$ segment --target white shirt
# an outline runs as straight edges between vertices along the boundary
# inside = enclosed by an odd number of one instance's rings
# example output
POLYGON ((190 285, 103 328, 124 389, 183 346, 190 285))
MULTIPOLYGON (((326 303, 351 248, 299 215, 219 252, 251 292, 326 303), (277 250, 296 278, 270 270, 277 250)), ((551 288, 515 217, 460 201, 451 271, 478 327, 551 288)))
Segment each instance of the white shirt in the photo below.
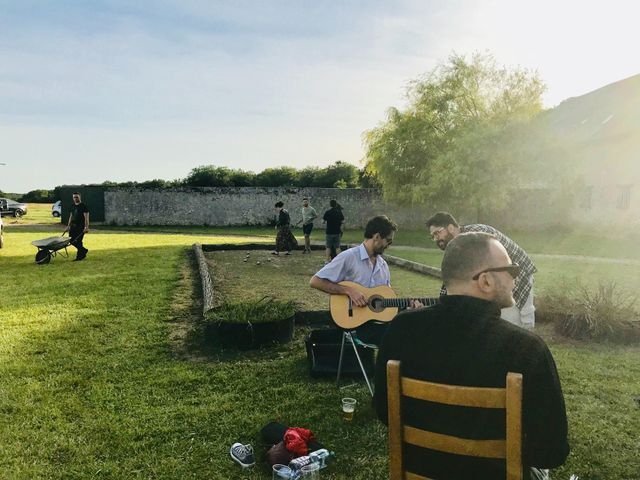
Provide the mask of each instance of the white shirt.
POLYGON ((385 285, 390 286, 390 273, 388 265, 382 256, 378 256, 374 265, 369 256, 363 243, 356 247, 345 250, 338 255, 329 263, 316 273, 317 277, 336 283, 347 280, 357 283, 368 288, 372 288, 381 285, 385 285))

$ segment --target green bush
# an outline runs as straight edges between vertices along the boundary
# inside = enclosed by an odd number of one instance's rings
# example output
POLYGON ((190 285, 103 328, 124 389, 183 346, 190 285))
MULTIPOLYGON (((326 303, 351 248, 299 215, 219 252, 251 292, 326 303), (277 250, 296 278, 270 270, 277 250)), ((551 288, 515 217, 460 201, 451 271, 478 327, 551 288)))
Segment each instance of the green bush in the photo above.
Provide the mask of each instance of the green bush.
POLYGON ((565 286, 556 293, 544 296, 542 300, 543 310, 554 322, 558 331, 571 338, 582 340, 594 340, 598 341, 607 340, 622 343, 634 342, 640 340, 640 323, 638 314, 635 308, 637 297, 624 291, 613 282, 600 282, 595 290, 590 289, 578 281, 572 286, 565 286))
POLYGON ((207 313, 207 320, 215 322, 240 323, 246 323, 250 324, 276 321, 291 317, 295 314, 296 308, 296 303, 292 301, 283 301, 274 299, 273 297, 266 296, 258 300, 237 302, 225 302, 219 307, 207 313))

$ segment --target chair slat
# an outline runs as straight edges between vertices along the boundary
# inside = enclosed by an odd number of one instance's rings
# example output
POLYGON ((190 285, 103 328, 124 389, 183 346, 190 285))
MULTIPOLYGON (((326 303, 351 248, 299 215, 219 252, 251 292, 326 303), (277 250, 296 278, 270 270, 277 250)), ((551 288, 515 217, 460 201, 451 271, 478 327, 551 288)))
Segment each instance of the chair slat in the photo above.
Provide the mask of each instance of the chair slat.
POLYGON ((523 379, 522 374, 509 372, 507 375, 506 398, 506 427, 507 459, 506 466, 507 480, 518 480, 522 478, 522 427, 521 423, 522 415, 522 397, 523 379))
POLYGON ((473 440, 421 430, 413 427, 403 426, 403 438, 406 443, 412 444, 421 447, 453 454, 478 457, 495 458, 502 459, 506 458, 506 444, 505 440, 473 440))
POLYGON ((401 383, 403 396, 444 404, 467 407, 490 408, 505 408, 506 404, 506 400, 505 389, 501 388, 471 387, 446 385, 442 384, 423 381, 402 377, 401 383))

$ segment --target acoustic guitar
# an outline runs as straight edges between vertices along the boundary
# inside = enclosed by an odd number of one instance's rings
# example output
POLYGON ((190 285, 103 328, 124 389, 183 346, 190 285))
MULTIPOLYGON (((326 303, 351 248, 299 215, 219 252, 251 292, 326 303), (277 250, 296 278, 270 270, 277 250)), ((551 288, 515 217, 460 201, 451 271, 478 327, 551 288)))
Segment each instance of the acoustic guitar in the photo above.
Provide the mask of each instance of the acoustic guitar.
POLYGON ((389 287, 384 285, 372 288, 368 288, 354 282, 344 281, 338 284, 357 289, 367 297, 367 306, 361 307, 354 305, 348 295, 330 295, 330 311, 332 318, 338 327, 345 329, 354 329, 371 320, 383 322, 391 321, 396 315, 399 309, 408 307, 413 300, 419 301, 425 306, 435 305, 439 302, 439 298, 397 298, 395 292, 389 287))

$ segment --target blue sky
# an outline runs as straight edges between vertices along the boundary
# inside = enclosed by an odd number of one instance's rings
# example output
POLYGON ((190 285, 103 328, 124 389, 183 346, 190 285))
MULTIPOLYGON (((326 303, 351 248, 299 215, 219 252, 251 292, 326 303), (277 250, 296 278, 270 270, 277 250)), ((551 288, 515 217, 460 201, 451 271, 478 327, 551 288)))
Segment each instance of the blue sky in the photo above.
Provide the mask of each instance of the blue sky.
POLYGON ((19 192, 65 184, 185 177, 193 167, 209 164, 258 171, 270 166, 324 166, 341 159, 356 164, 363 158, 362 133, 384 120, 388 106, 403 106, 406 83, 431 69, 453 52, 491 51, 501 64, 536 69, 549 87, 544 100, 548 106, 640 72, 640 56, 631 54, 640 42, 633 2, 479 1, 171 1, 139 2, 99 1, 0 2, 0 164, 0 190, 19 192))

